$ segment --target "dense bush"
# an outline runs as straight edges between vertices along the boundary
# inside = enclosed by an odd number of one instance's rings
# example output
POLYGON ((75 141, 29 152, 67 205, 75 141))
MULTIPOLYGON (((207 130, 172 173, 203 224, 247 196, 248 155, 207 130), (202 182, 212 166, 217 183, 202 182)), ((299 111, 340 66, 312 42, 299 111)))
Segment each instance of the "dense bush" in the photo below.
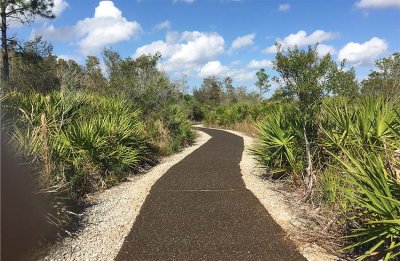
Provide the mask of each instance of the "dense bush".
POLYGON ((227 128, 235 129, 241 131, 251 134, 255 132, 254 125, 257 121, 261 120, 267 113, 270 108, 276 106, 266 102, 261 103, 244 103, 224 104, 214 107, 203 106, 202 109, 204 117, 204 123, 208 126, 220 127, 227 128))
MULTIPOLYGON (((169 106, 158 119, 145 121, 138 110, 133 109, 126 100, 93 93, 69 92, 53 92, 46 95, 35 93, 24 93, 12 92, 2 97, 2 124, 3 138, 10 141, 17 155, 31 166, 36 174, 35 180, 38 190, 49 196, 56 206, 64 208, 59 202, 59 197, 75 198, 118 183, 147 161, 160 155, 172 153, 193 142, 194 136, 190 123, 183 112, 177 106, 169 106), (147 128, 149 122, 162 122, 162 129, 147 128), (152 150, 158 137, 165 137, 164 143, 160 145, 156 151, 152 150)), ((57 219, 62 220, 60 215, 57 219)))
POLYGON ((167 105, 159 114, 159 118, 152 120, 146 120, 146 125, 151 143, 159 154, 164 155, 168 155, 178 151, 184 147, 192 144, 194 140, 195 134, 191 126, 191 123, 188 119, 188 112, 182 106, 176 105, 167 105))
POLYGON ((302 128, 299 114, 296 108, 291 104, 284 105, 272 106, 271 107, 265 117, 256 126, 258 136, 260 141, 260 145, 252 151, 257 158, 261 166, 267 168, 268 172, 276 176, 284 176, 288 174, 292 175, 293 181, 297 182, 304 167, 304 157, 302 149, 303 143, 301 130, 302 128))
POLYGON ((35 162, 34 166, 40 174, 41 186, 50 187, 57 185, 63 187, 68 183, 70 195, 81 195, 107 185, 115 180, 120 180, 144 160, 148 158, 148 149, 145 143, 145 135, 143 125, 138 111, 132 111, 124 100, 112 99, 93 94, 74 93, 66 94, 54 92, 47 95, 35 94, 10 93, 3 101, 4 115, 3 127, 18 152, 22 156, 35 162))
MULTIPOLYGON (((353 231, 349 237, 356 240, 343 250, 357 247, 358 251, 366 252, 359 259, 380 254, 387 260, 399 255, 400 248, 400 199, 399 154, 400 140, 398 135, 400 128, 399 105, 395 102, 378 97, 365 97, 350 104, 347 100, 338 98, 325 100, 319 116, 320 122, 314 153, 318 159, 314 164, 318 182, 315 189, 314 202, 320 204, 326 202, 337 205, 345 212, 347 226, 353 231)), ((305 150, 305 146, 302 140, 302 126, 296 111, 289 104, 273 110, 257 125, 260 141, 258 148, 253 151, 261 165, 265 167, 271 175, 280 172, 287 173, 298 186, 300 179, 306 187, 304 178, 305 150)))

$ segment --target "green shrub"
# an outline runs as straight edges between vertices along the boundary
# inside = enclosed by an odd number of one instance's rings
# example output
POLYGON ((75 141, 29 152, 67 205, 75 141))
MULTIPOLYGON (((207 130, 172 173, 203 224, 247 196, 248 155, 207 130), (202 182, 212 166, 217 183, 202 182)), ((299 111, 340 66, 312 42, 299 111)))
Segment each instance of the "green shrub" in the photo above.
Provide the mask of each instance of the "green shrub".
POLYGON ((195 134, 188 118, 188 111, 179 105, 169 105, 161 112, 158 119, 149 119, 146 123, 149 137, 152 144, 154 145, 157 152, 162 155, 168 155, 178 151, 194 142, 195 134))
POLYGON ((379 97, 366 97, 351 105, 345 100, 332 101, 324 106, 324 120, 321 124, 322 135, 320 144, 328 149, 328 154, 332 157, 329 161, 339 174, 338 186, 334 189, 341 194, 340 200, 350 202, 344 210, 352 221, 353 233, 348 237, 354 240, 345 250, 355 248, 365 253, 358 258, 361 260, 368 257, 377 256, 386 260, 394 258, 399 250, 400 241, 400 185, 395 173, 398 169, 396 153, 399 143, 399 138, 396 134, 400 127, 396 103, 379 97))
MULTIPOLYGON (((314 203, 334 206, 335 210, 343 212, 345 219, 341 220, 350 228, 349 235, 349 245, 342 250, 355 249, 355 253, 363 253, 359 256, 360 260, 372 257, 387 260, 397 258, 400 254, 400 185, 400 119, 399 106, 396 102, 378 97, 365 97, 351 102, 344 98, 337 97, 324 100, 321 112, 317 115, 319 124, 314 152, 315 157, 314 167, 317 174, 317 185, 314 189, 314 203)), ((302 127, 298 112, 295 104, 286 104, 276 107, 270 106, 264 119, 256 125, 259 133, 259 142, 258 147, 252 151, 260 164, 272 174, 279 173, 287 173, 295 180, 304 175, 305 146, 302 140, 302 127)))
POLYGON ((5 118, 7 133, 14 142, 14 146, 23 157, 35 159, 35 167, 42 177, 39 185, 44 188, 56 186, 55 181, 61 187, 69 186, 69 194, 78 196, 109 185, 108 180, 120 180, 147 158, 149 152, 145 142, 144 128, 140 118, 140 113, 130 109, 126 101, 93 94, 74 93, 66 94, 55 92, 45 96, 34 93, 30 94, 14 93, 9 94, 4 100, 6 113, 5 118))
POLYGON ((343 250, 359 247, 366 252, 357 259, 362 260, 368 257, 373 257, 382 258, 386 260, 394 259, 400 255, 400 181, 395 179, 392 174, 392 169, 385 166, 384 159, 372 151, 357 151, 351 152, 343 148, 343 151, 346 156, 345 160, 338 158, 346 174, 342 179, 347 185, 339 188, 340 190, 351 204, 348 207, 348 212, 354 214, 354 220, 356 224, 352 230, 353 234, 347 236, 355 241, 343 250))
POLYGON ((258 132, 259 143, 256 149, 252 151, 261 166, 266 168, 270 174, 276 174, 283 173, 292 175, 294 181, 297 182, 300 176, 304 164, 303 162, 300 120, 293 107, 289 105, 285 106, 273 106, 269 112, 261 122, 256 125, 258 132))

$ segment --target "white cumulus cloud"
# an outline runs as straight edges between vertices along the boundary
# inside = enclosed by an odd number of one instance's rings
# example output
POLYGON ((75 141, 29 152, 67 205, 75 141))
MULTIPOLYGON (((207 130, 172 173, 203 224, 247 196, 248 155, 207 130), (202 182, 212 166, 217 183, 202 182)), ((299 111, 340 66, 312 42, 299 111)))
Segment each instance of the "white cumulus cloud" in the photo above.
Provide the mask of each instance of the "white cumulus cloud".
POLYGON ((355 5, 360 8, 389 8, 393 7, 396 8, 400 8, 400 0, 361 0, 357 2, 356 3, 355 5))
POLYGON ((73 37, 79 46, 82 53, 87 54, 95 53, 108 45, 131 39, 141 31, 141 25, 135 21, 129 21, 124 17, 122 16, 122 12, 116 7, 112 1, 100 1, 98 6, 95 8, 95 12, 93 17, 78 21, 76 25, 59 28, 56 28, 52 25, 46 25, 38 29, 34 29, 32 32, 32 36, 42 35, 44 39, 69 40, 71 40, 73 37))
POLYGON ((141 30, 141 26, 137 22, 128 20, 122 16, 122 12, 116 7, 112 1, 101 1, 95 10, 95 14, 93 18, 87 18, 78 22, 76 28, 78 35, 83 36, 79 43, 81 50, 85 53, 89 53, 93 51, 97 51, 110 44, 111 44, 130 39, 141 30))
POLYGON ((54 14, 56 17, 60 16, 63 11, 68 7, 68 3, 64 0, 55 0, 54 3, 53 9, 52 9, 54 14))
POLYGON ((377 37, 370 38, 370 40, 360 44, 361 43, 349 42, 339 51, 338 58, 340 60, 346 59, 346 61, 355 66, 365 66, 372 65, 376 59, 387 51, 388 47, 387 43, 384 40, 377 37))
POLYGON ((165 29, 170 29, 171 27, 171 22, 169 20, 165 20, 167 21, 164 21, 154 26, 154 30, 158 30, 157 31, 165 29))
POLYGON ((224 46, 225 42, 222 36, 216 33, 209 33, 194 31, 188 31, 181 33, 168 33, 165 41, 156 41, 138 48, 133 57, 137 57, 143 54, 153 54, 157 52, 160 52, 165 60, 160 67, 167 71, 188 70, 197 70, 207 62, 215 60, 216 57, 224 52, 224 46))
POLYGON ((278 11, 283 12, 285 12, 289 10, 290 8, 290 4, 286 4, 288 3, 284 4, 280 4, 278 8, 278 11))
POLYGON ((317 47, 317 51, 318 55, 322 57, 323 56, 324 56, 329 53, 329 54, 333 55, 336 54, 336 49, 332 46, 331 45, 319 44, 317 47))
MULTIPOLYGON (((64 10, 69 6, 66 0, 54 0, 54 5, 52 9, 52 13, 57 17, 61 15, 64 10)), ((24 20, 24 17, 22 16, 18 16, 15 18, 9 18, 8 21, 8 26, 12 28, 18 28, 23 26, 23 25, 19 19, 20 18, 24 20)), ((36 17, 35 22, 39 24, 44 22, 48 20, 47 19, 40 17, 36 17)), ((8 11, 10 7, 10 4, 7 8, 8 11)))
POLYGON ((238 70, 233 72, 231 77, 236 81, 239 82, 254 81, 256 77, 256 71, 250 71, 242 69, 243 70, 238 70))
POLYGON ((265 60, 267 59, 261 60, 256 60, 254 59, 250 61, 247 66, 249 68, 272 68, 273 64, 271 60, 265 60))
POLYGON ((134 56, 137 57, 144 54, 146 55, 149 54, 153 55, 157 53, 157 52, 161 53, 162 56, 165 57, 171 56, 179 47, 173 43, 163 42, 165 41, 159 40, 151 43, 147 45, 142 46, 138 48, 137 48, 136 52, 134 56))
POLYGON ((235 49, 239 49, 245 47, 253 45, 254 43, 255 34, 253 33, 251 34, 250 34, 238 37, 233 41, 231 46, 231 50, 235 49))
POLYGON ((215 76, 225 76, 229 69, 227 66, 223 66, 220 62, 221 61, 211 61, 207 63, 200 69, 199 74, 200 77, 215 76))
POLYGON ((51 40, 66 41, 71 40, 75 35, 76 37, 76 32, 75 27, 71 26, 69 27, 57 28, 52 25, 45 24, 41 26, 41 27, 33 29, 31 33, 31 39, 35 38, 37 36, 42 36, 46 40, 51 40))
MULTIPOLYGON (((282 45, 282 47, 287 48, 292 48, 296 46, 299 47, 316 44, 316 43, 320 43, 333 39, 337 36, 337 34, 332 32, 327 32, 323 30, 317 30, 312 33, 308 35, 306 31, 302 30, 301 30, 296 33, 292 34, 291 34, 282 39, 278 38, 275 41, 282 45)), ((273 45, 264 49, 264 52, 269 53, 276 53, 276 47, 277 46, 273 45)))
POLYGON ((256 71, 243 68, 235 68, 223 65, 220 61, 216 60, 207 63, 203 66, 201 68, 198 73, 199 78, 200 77, 215 76, 219 78, 230 77, 235 81, 238 82, 245 82, 254 80, 256 77, 256 71))

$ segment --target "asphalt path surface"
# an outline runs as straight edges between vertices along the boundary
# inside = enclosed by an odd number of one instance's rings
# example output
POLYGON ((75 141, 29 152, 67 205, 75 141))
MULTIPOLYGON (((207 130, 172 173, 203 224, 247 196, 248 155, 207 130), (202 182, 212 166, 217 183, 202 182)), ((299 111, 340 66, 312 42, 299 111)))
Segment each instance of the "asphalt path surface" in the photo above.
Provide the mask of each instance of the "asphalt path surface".
POLYGON ((132 228, 125 240, 116 260, 288 260, 306 260, 295 248, 283 231, 253 194, 246 188, 242 179, 239 165, 244 147, 242 138, 233 134, 218 130, 199 128, 212 137, 209 141, 170 169, 155 183, 146 199, 132 228))

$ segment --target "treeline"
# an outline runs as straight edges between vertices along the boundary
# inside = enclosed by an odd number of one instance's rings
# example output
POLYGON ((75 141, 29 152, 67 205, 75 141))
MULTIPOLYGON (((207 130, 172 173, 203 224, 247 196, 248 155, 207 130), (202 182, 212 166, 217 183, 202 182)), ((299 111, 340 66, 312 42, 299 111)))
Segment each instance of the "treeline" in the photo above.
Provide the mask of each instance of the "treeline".
POLYGON ((52 45, 39 37, 9 49, 10 60, 8 81, 2 81, 1 105, 2 109, 1 118, 2 140, 8 144, 21 163, 25 164, 34 174, 33 180, 37 191, 51 204, 48 218, 52 223, 61 226, 68 222, 70 210, 65 202, 74 201, 89 193, 108 187, 126 179, 130 175, 152 166, 162 156, 176 152, 191 144, 195 137, 189 118, 189 111, 186 106, 188 98, 185 92, 185 81, 173 81, 164 73, 157 69, 158 54, 124 59, 116 52, 106 49, 102 54, 106 72, 103 72, 99 58, 92 56, 88 56, 83 66, 72 60, 65 60, 54 55, 52 45))
POLYGON ((345 69, 344 63, 337 65, 328 54, 320 58, 314 46, 306 50, 280 48, 273 63, 278 76, 274 78, 278 86, 271 98, 255 104, 241 103, 219 105, 212 110, 205 110, 205 120, 207 124, 249 131, 260 139, 253 153, 269 178, 286 180, 286 188, 301 191, 303 200, 310 203, 331 221, 320 233, 325 233, 326 238, 335 238, 343 247, 334 249, 340 253, 357 259, 386 260, 397 260, 400 255, 400 79, 400 53, 395 53, 376 62, 376 67, 361 84, 356 81, 354 68, 345 69))

